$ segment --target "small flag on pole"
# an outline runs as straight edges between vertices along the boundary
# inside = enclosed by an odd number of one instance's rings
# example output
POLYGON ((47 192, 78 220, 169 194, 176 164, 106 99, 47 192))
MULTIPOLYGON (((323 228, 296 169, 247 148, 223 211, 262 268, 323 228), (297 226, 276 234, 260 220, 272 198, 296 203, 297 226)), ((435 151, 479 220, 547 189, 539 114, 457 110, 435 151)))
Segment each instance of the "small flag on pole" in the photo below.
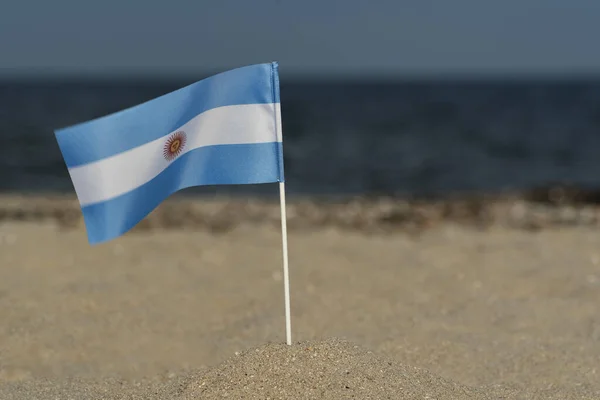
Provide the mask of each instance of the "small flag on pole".
POLYGON ((82 209, 89 242, 95 244, 110 240, 123 234, 132 228, 169 196, 179 190, 193 186, 208 185, 254 184, 284 181, 278 70, 276 62, 248 66, 221 73, 137 106, 94 120, 58 130, 55 134, 82 209))
POLYGON ((248 66, 224 72, 147 102, 111 115, 58 130, 55 134, 82 209, 89 243, 96 244, 124 235, 169 196, 179 190, 193 186, 253 184, 279 182, 280 196, 287 345, 291 345, 291 326, 284 174, 278 64, 274 62, 248 66))

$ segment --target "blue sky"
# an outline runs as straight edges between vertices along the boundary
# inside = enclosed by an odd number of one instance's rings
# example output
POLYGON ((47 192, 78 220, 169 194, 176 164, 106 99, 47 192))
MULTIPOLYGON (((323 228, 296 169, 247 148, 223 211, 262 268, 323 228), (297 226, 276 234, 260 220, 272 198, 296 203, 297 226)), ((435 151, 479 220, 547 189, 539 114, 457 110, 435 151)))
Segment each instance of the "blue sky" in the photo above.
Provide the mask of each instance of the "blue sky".
POLYGON ((388 74, 474 72, 556 73, 599 72, 600 0, 229 0, 51 0, 2 0, 0 7, 0 74, 13 74, 22 72, 117 74, 123 73, 158 74, 196 73, 276 60, 280 62, 282 73, 337 74, 388 74))

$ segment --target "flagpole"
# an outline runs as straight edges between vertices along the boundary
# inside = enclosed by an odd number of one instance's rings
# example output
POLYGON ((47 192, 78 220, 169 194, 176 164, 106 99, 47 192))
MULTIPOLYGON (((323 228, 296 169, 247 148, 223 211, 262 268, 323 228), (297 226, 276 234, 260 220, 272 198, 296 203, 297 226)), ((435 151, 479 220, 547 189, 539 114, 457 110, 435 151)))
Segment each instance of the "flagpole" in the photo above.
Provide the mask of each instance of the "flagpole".
POLYGON ((287 345, 292 345, 291 334, 290 290, 289 277, 288 249, 287 228, 286 204, 285 191, 284 164, 283 151, 283 141, 281 115, 281 106, 279 96, 279 85, 278 62, 271 62, 272 71, 272 77, 273 97, 275 108, 275 126, 277 141, 281 144, 279 158, 279 182, 280 202, 282 241, 284 284, 285 313, 286 325, 286 339, 287 345))
POLYGON ((288 255, 287 234, 286 200, 285 197, 285 182, 279 182, 280 200, 281 219, 282 239, 283 262, 285 307, 286 329, 286 338, 288 346, 292 344, 291 337, 291 327, 290 296, 289 273, 288 255))

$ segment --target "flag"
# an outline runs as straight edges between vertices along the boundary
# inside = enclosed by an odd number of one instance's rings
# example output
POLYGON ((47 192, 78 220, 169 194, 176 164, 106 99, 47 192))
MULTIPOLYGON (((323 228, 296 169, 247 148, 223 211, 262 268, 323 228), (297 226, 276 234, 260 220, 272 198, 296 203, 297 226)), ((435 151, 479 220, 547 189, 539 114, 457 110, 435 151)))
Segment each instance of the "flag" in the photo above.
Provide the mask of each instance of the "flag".
POLYGON ((131 108, 107 116, 55 131, 55 135, 70 176, 81 207, 90 244, 101 243, 122 235, 132 228, 169 196, 179 190, 193 186, 212 185, 254 184, 284 181, 278 65, 274 62, 248 66, 224 72, 131 108))

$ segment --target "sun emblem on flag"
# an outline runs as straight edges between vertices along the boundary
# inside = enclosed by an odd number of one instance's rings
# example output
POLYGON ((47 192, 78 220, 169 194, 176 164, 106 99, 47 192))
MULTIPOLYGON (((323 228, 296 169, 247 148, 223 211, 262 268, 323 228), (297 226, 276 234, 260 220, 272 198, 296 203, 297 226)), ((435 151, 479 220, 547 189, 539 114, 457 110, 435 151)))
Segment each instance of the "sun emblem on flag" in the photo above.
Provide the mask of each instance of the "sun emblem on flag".
POLYGON ((166 160, 170 161, 176 158, 182 151, 185 145, 186 141, 186 134, 182 131, 178 131, 169 137, 164 146, 163 153, 166 160))

